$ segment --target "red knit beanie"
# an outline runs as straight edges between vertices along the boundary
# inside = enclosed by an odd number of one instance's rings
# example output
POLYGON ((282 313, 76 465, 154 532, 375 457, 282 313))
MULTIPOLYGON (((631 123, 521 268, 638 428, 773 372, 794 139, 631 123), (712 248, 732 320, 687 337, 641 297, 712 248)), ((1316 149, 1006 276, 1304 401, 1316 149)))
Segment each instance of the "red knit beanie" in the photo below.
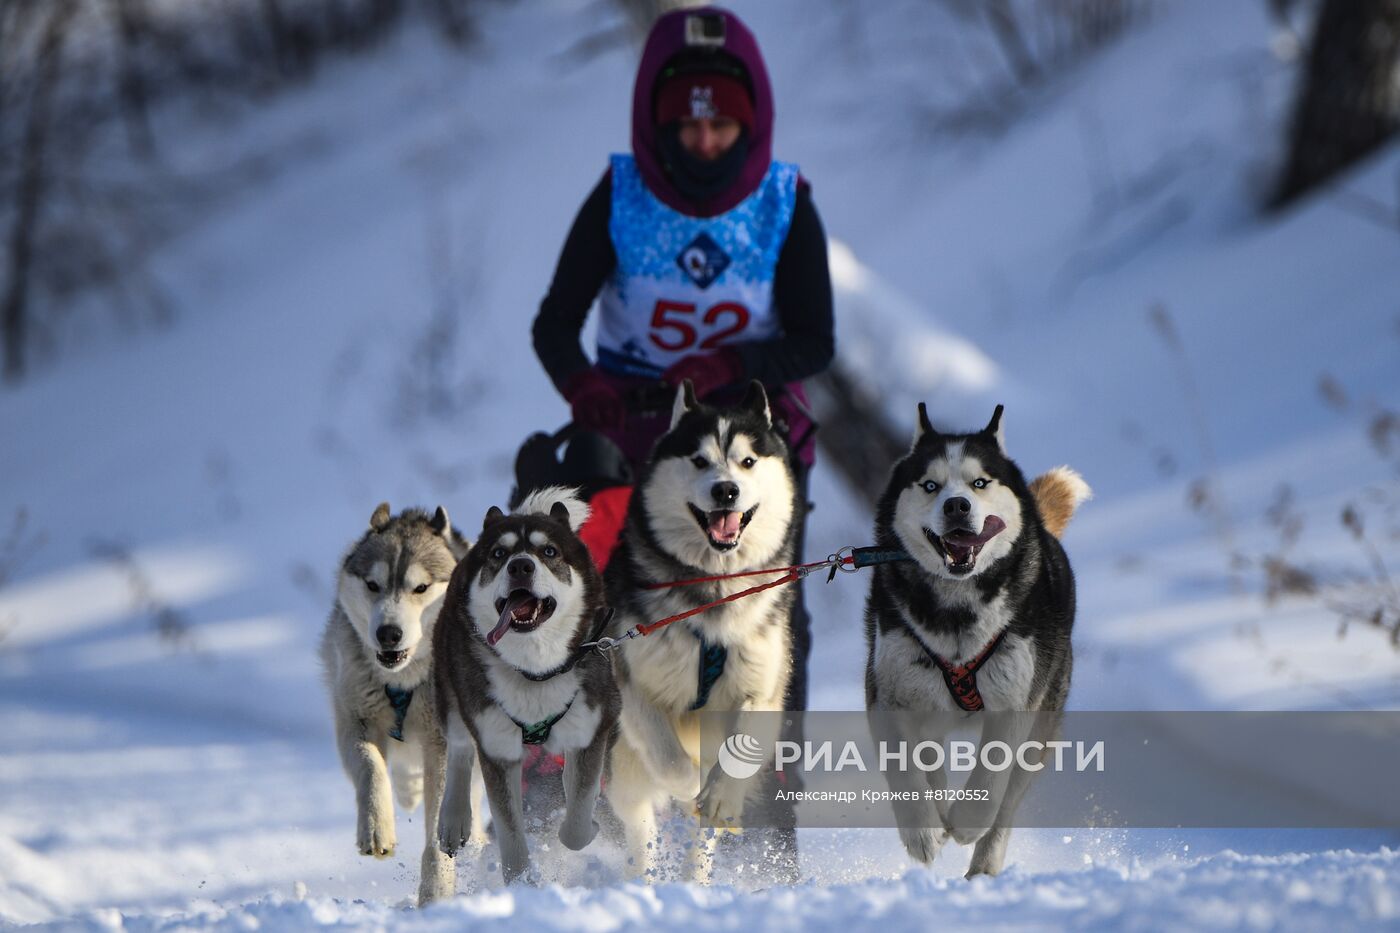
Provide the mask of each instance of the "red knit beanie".
POLYGON ((728 117, 736 120, 752 131, 754 120, 753 103, 742 81, 729 75, 698 73, 676 75, 663 83, 656 96, 656 125, 664 125, 683 118, 701 119, 705 118, 728 117))

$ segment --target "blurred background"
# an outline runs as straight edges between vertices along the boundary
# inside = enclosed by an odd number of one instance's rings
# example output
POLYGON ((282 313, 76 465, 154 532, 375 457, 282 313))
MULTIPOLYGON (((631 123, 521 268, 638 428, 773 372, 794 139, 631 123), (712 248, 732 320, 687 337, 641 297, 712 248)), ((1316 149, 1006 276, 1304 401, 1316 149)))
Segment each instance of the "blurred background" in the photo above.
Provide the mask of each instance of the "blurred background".
MULTIPOLYGON (((642 37, 665 2, 611 0, 2 0, 0 14, 0 849, 0 921, 111 920, 248 902, 291 924, 356 919, 276 911, 306 896, 403 904, 415 887, 420 815, 399 815, 400 854, 386 865, 354 854, 352 790, 338 768, 315 650, 339 560, 378 504, 443 506, 467 534, 509 494, 516 446, 569 416, 531 350, 529 329, 576 208, 629 137, 632 80, 642 37)), ((979 428, 1001 402, 1009 449, 1028 475, 1068 462, 1096 489, 1065 538, 1079 582, 1074 709, 1400 709, 1400 43, 1398 0, 770 0, 735 3, 766 54, 776 98, 776 157, 800 164, 830 237, 838 363, 813 389, 822 429, 807 558, 869 541, 873 499, 912 434, 919 400, 946 430, 979 428)), ((1199 855, 1388 851, 1395 834, 1021 831, 986 909, 1024 907, 1026 879, 1189 871, 1199 855)), ((862 577, 805 582, 814 616, 813 708, 862 709, 862 577)), ((804 834, 804 873, 822 886, 898 878, 908 865, 891 832, 804 834)), ((552 880, 595 888, 616 878, 615 851, 543 861, 552 880)), ((1400 910, 1371 896, 1370 868, 1334 867, 1356 918, 1400 910)), ((966 867, 967 852, 950 848, 933 872, 933 898, 966 867)), ((495 869, 462 867, 463 890, 499 887, 495 869)), ((1254 891, 1226 870, 1221 890, 1254 891)))

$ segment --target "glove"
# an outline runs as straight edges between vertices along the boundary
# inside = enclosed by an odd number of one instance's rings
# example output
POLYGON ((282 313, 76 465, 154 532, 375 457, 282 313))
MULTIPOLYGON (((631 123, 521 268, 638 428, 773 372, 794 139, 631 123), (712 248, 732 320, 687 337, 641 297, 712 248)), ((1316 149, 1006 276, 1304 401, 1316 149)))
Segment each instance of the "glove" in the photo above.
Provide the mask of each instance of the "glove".
POLYGON ((713 353, 689 355, 678 361, 663 373, 662 380, 670 385, 679 386, 688 378, 692 383, 697 399, 702 399, 716 390, 741 381, 745 375, 743 363, 739 353, 731 348, 723 348, 713 353))
POLYGON ((625 406, 621 395, 607 379, 595 367, 582 371, 570 378, 563 388, 563 395, 570 405, 574 422, 582 426, 605 433, 621 431, 625 421, 625 406))

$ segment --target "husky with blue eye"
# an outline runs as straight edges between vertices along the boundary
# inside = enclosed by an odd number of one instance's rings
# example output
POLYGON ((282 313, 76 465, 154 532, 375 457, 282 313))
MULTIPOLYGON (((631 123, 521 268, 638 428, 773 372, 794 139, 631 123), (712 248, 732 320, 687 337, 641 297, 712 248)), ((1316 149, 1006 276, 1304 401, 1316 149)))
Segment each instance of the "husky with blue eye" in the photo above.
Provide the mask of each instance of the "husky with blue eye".
MULTIPOLYGON (((619 545, 606 570, 609 601, 617 611, 612 634, 691 610, 752 587, 764 578, 736 578, 658 590, 659 583, 793 565, 801 504, 785 441, 773 423, 764 388, 755 381, 740 406, 721 409, 698 403, 688 381, 677 393, 669 431, 659 439, 636 484, 619 545)), ((612 654, 623 701, 620 738, 611 758, 607 796, 626 831, 630 873, 655 879, 659 812, 675 803, 713 825, 739 825, 751 786, 700 759, 699 721, 703 711, 724 711, 739 717, 735 729, 756 738, 771 757, 777 717, 744 717, 745 712, 782 711, 792 665, 790 622, 793 586, 779 586, 705 611, 625 643, 612 654)), ((714 833, 698 832, 688 852, 690 876, 703 881, 711 873, 714 833)))
MULTIPOLYGON (((437 849, 436 828, 445 756, 444 740, 434 710, 431 678, 433 632, 453 570, 469 545, 453 528, 441 506, 431 515, 413 508, 393 516, 386 502, 374 509, 367 530, 344 557, 338 577, 336 602, 323 634, 320 653, 332 698, 338 751, 357 796, 357 850, 380 859, 392 856, 396 843, 393 801, 409 812, 423 800, 427 838, 422 858, 419 898, 422 903, 453 894, 454 864, 437 849)), ((469 832, 476 841, 485 840, 479 821, 469 832)))
MULTIPOLYGON (((875 566, 865 616, 867 645, 866 696, 873 723, 893 721, 892 713, 938 712, 972 719, 978 712, 1050 714, 981 718, 984 740, 999 739, 1016 748, 1020 742, 1052 739, 1069 691, 1072 663, 1070 635, 1075 613, 1075 581, 1059 537, 1077 507, 1092 495, 1084 479, 1067 467, 1055 468, 1029 484, 1007 453, 999 405, 986 428, 970 434, 944 433, 934 429, 921 403, 912 448, 894 467, 878 508, 875 533, 877 547, 907 554, 912 559, 875 566)), ((931 862, 946 839, 976 845, 968 874, 997 874, 1004 864, 1012 817, 1028 785, 1031 771, 976 769, 966 788, 985 793, 986 799, 896 805, 895 815, 906 850, 919 862, 931 862)), ((902 773, 885 772, 894 791, 943 789, 944 772, 902 773)))
POLYGON ((448 747, 447 783, 437 828, 441 851, 452 855, 470 838, 480 810, 469 794, 478 760, 491 807, 505 881, 530 880, 521 783, 522 763, 526 745, 539 745, 547 753, 564 755, 565 814, 557 836, 565 847, 576 850, 586 847, 598 832, 594 811, 606 755, 615 738, 620 700, 608 658, 594 649, 610 619, 601 579, 578 532, 589 509, 573 488, 547 487, 529 494, 510 516, 494 507, 487 512, 478 542, 454 572, 434 638, 437 710, 448 747))

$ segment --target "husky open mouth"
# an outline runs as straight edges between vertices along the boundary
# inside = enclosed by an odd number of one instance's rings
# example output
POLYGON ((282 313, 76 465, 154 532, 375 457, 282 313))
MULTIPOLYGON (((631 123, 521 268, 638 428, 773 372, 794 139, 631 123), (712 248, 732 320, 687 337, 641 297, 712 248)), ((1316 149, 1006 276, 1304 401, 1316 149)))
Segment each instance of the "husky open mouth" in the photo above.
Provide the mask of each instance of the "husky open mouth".
POLYGON ((941 537, 925 526, 924 534, 944 561, 947 569, 955 575, 967 574, 973 570, 982 547, 1005 528, 1005 522, 993 514, 985 518, 983 528, 979 534, 969 529, 953 529, 941 537))
POLYGON ((727 551, 737 547, 743 532, 752 519, 758 507, 757 505, 745 512, 718 510, 706 512, 689 503, 689 508, 707 537, 711 546, 717 550, 727 551))
POLYGON ((507 597, 496 601, 496 609, 500 614, 498 623, 485 638, 489 646, 495 646, 508 631, 527 633, 533 631, 551 616, 556 607, 556 600, 552 597, 539 598, 527 589, 515 589, 507 597))
POLYGON ((394 651, 381 651, 377 653, 376 658, 383 667, 390 669, 396 668, 403 664, 408 660, 410 653, 408 650, 396 650, 394 651))

